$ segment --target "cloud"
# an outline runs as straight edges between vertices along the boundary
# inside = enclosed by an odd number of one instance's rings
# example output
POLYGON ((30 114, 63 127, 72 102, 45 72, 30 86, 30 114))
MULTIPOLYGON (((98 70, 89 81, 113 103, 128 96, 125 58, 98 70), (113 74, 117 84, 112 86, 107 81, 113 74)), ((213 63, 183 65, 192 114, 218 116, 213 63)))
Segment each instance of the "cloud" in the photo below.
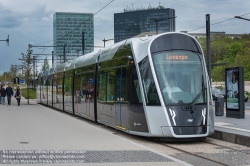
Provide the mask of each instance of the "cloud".
MULTIPOLYGON (((36 0, 0 0, 0 35, 1 39, 6 39, 7 35, 10 34, 10 45, 8 48, 5 41, 0 43, 0 59, 4 59, 4 61, 0 61, 0 73, 9 69, 11 63, 21 63, 16 59, 20 58, 21 52, 25 52, 29 43, 32 44, 44 43, 41 45, 52 45, 53 42, 44 42, 53 40, 53 16, 55 12, 68 12, 91 13, 96 13, 112 0, 44 0, 40 1, 36 0)), ((250 0, 241 0, 240 2, 233 0, 211 0, 207 1, 201 0, 193 0, 192 2, 184 0, 172 0, 164 1, 160 0, 161 4, 166 8, 171 8, 175 9, 176 15, 176 31, 178 32, 184 30, 189 31, 206 25, 205 16, 206 14, 210 14, 211 24, 231 18, 237 15, 241 15, 249 12, 250 0)), ((96 46, 102 46, 103 44, 102 38, 110 39, 114 37, 114 13, 122 13, 124 8, 148 8, 149 4, 153 7, 157 7, 159 5, 159 1, 151 0, 116 0, 94 16, 94 38, 96 46)), ((224 31, 227 33, 249 33, 249 21, 234 19, 229 21, 211 26, 211 31, 224 31)), ((205 28, 200 29, 192 32, 205 32, 205 28)), ((113 41, 108 41, 105 46, 113 44, 113 41)), ((39 53, 43 51, 38 49, 33 51, 35 53, 39 53)), ((51 53, 52 49, 47 49, 43 52, 51 53)), ((250 14, 243 17, 250 18, 250 14)))
POLYGON ((54 18, 53 17, 54 10, 46 10, 46 5, 38 5, 34 8, 31 10, 27 10, 27 12, 16 11, 12 9, 9 9, 0 4, 0 10, 1 16, 0 14, 0 19, 1 25, 0 23, 0 28, 12 28, 19 27, 25 24, 25 23, 32 24, 37 23, 41 23, 44 21, 50 21, 54 18))
POLYGON ((9 28, 16 27, 21 25, 21 21, 19 17, 18 18, 16 14, 15 16, 15 13, 8 9, 3 7, 4 6, 0 5, 0 10, 1 16, 0 14, 0 19, 1 25, 0 23, 0 28, 9 28))

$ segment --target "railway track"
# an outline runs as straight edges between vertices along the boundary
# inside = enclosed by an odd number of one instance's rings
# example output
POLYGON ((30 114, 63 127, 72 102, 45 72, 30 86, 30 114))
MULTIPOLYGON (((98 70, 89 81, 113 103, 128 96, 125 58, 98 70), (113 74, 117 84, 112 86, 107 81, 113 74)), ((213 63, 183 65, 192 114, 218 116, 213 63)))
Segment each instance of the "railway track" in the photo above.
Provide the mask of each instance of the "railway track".
MULTIPOLYGON (((176 150, 178 154, 184 154, 189 155, 194 157, 193 160, 197 159, 198 158, 202 161, 207 162, 202 164, 202 165, 206 165, 211 166, 209 165, 228 166, 245 165, 249 165, 250 163, 250 148, 239 145, 234 144, 210 138, 208 138, 205 140, 195 142, 183 143, 179 143, 159 142, 161 141, 154 142, 162 146, 176 150)), ((186 161, 187 162, 194 165, 199 165, 197 164, 193 164, 196 163, 189 160, 189 161, 190 162, 186 161)), ((178 155, 173 156, 177 158, 178 158, 178 155)))
POLYGON ((170 148, 174 149, 183 153, 187 153, 186 154, 194 156, 203 159, 201 160, 205 160, 213 163, 218 165, 225 166, 231 166, 226 163, 213 159, 208 158, 201 155, 199 155, 195 153, 185 150, 178 148, 175 147, 165 143, 159 143, 160 145, 165 146, 169 148, 170 148))

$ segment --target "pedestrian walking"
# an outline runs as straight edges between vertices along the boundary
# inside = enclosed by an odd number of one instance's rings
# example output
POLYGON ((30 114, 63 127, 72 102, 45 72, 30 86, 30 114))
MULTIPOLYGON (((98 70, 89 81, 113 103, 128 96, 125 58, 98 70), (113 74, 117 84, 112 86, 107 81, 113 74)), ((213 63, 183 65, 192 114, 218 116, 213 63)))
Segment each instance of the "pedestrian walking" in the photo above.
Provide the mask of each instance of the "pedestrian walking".
POLYGON ((8 87, 6 88, 6 92, 8 103, 8 105, 11 105, 11 98, 13 95, 13 89, 10 87, 10 83, 8 83, 8 87))
POLYGON ((0 100, 1 98, 1 102, 4 106, 5 102, 6 91, 4 87, 5 86, 1 86, 0 92, 1 96, 0 100))
POLYGON ((16 98, 18 105, 19 106, 20 106, 21 94, 21 90, 19 86, 18 85, 15 93, 15 96, 14 97, 16 98))

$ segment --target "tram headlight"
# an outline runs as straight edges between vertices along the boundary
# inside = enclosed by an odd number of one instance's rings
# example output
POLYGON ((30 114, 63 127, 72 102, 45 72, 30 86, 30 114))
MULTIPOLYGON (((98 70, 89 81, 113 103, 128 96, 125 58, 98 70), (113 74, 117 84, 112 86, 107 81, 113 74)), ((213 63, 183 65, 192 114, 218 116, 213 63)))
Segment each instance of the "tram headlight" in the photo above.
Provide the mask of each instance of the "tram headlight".
POLYGON ((206 119, 206 109, 205 107, 202 111, 203 123, 203 125, 205 125, 206 119))
POLYGON ((173 109, 169 109, 172 119, 174 125, 176 126, 175 117, 176 117, 176 113, 173 109))

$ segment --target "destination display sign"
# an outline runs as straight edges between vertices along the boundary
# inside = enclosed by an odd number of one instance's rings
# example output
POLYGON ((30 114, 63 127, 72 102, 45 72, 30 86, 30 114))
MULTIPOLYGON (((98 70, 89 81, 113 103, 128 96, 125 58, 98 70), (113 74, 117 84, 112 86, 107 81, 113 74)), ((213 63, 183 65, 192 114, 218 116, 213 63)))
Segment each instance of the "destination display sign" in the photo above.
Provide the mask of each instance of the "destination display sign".
POLYGON ((190 58, 186 55, 171 55, 167 53, 166 56, 166 60, 174 60, 185 61, 189 59, 190 58))

